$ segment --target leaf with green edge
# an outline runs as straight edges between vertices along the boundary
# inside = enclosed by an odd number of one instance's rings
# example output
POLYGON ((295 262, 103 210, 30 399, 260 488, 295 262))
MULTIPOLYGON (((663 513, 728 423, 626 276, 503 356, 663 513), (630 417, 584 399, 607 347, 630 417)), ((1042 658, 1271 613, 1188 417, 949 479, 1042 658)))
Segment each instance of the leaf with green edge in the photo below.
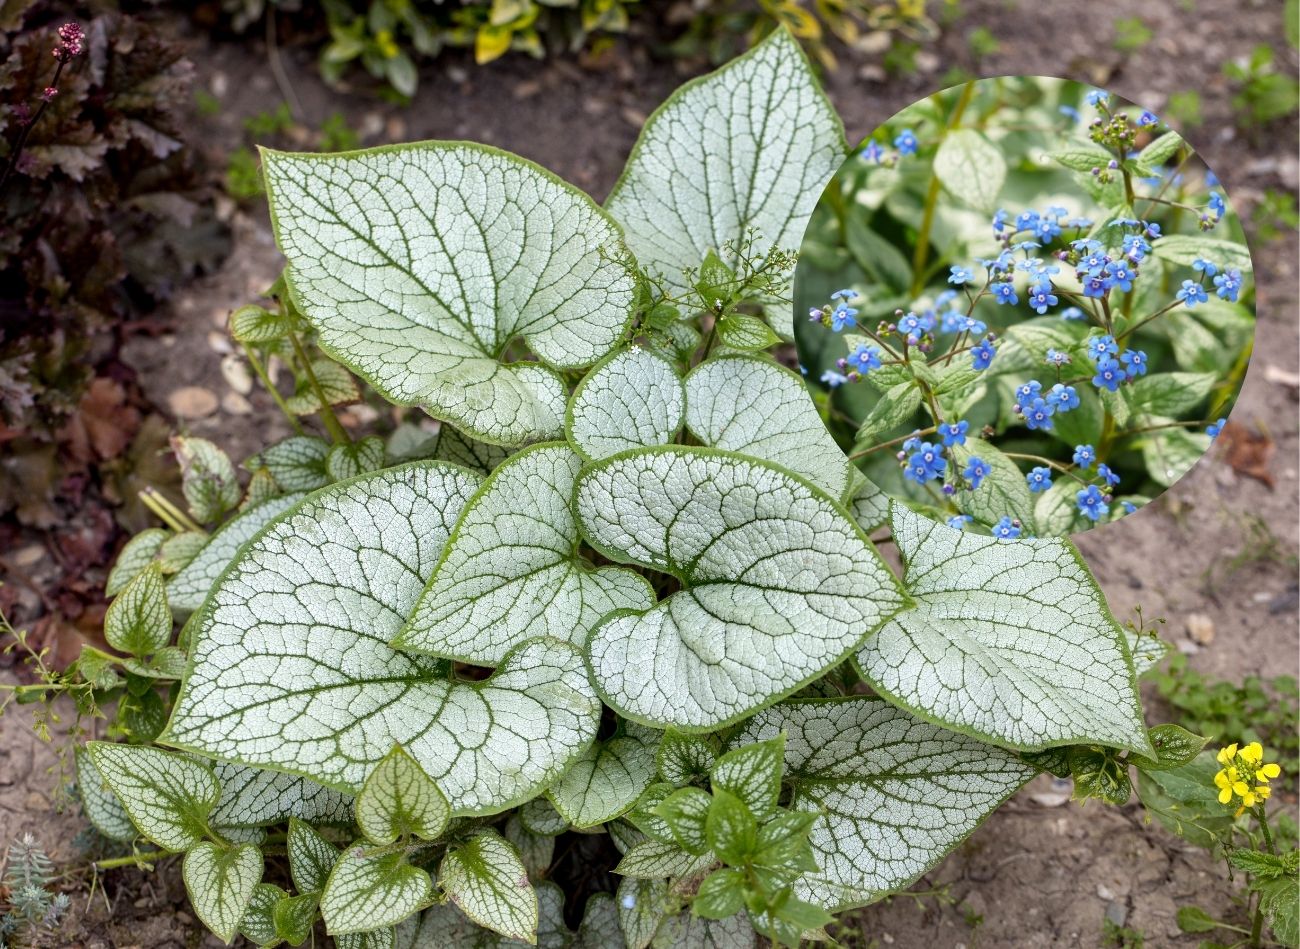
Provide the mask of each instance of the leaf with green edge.
POLYGON ((301 416, 310 415, 321 410, 324 404, 335 406, 358 401, 362 396, 356 381, 343 365, 326 358, 311 360, 310 366, 316 385, 304 372, 296 378, 295 392, 285 399, 285 405, 293 414, 301 416))
POLYGON ((398 949, 396 930, 404 927, 417 917, 411 916, 397 927, 386 927, 365 932, 347 933, 337 935, 334 939, 335 949, 398 949))
POLYGON ((915 382, 909 380, 882 393, 863 419, 856 433, 854 446, 856 450, 872 447, 879 443, 880 436, 912 421, 922 402, 922 394, 915 382))
POLYGON ((784 764, 784 736, 778 736, 772 739, 732 749, 719 758, 711 772, 711 782, 715 792, 720 789, 729 792, 741 800, 760 823, 768 820, 776 814, 784 764))
POLYGON ((904 586, 916 605, 895 616, 867 641, 855 660, 874 689, 929 721, 1012 748, 1030 750, 1086 741, 1151 755, 1125 637, 1077 550, 1067 540, 1025 539, 1012 543, 955 530, 894 504, 893 536, 905 565, 904 586))
POLYGON ((1009 516, 1026 524, 1033 523, 1035 499, 1029 489, 1024 475, 1014 461, 989 442, 969 436, 965 443, 950 447, 950 465, 963 472, 971 457, 978 457, 987 464, 989 471, 978 489, 960 491, 956 497, 959 508, 986 524, 994 524, 1004 516, 1009 516))
POLYGON ((1248 277, 1254 268, 1248 248, 1243 243, 1198 235, 1169 234, 1153 242, 1152 256, 1159 260, 1190 267, 1197 259, 1206 259, 1221 269, 1236 268, 1248 277))
POLYGON ((628 949, 648 949, 665 915, 665 903, 668 889, 665 881, 624 877, 619 883, 616 895, 620 928, 628 949))
POLYGON ((576 388, 566 410, 566 435, 574 450, 587 460, 597 460, 630 448, 671 443, 682 427, 686 407, 686 392, 675 367, 667 359, 637 346, 614 353, 596 364, 576 388))
POLYGON ((104 634, 108 644, 117 650, 137 656, 142 656, 158 652, 170 642, 173 622, 160 564, 155 561, 145 566, 123 589, 109 605, 104 618, 104 634))
POLYGON ((1220 767, 1213 752, 1204 752, 1188 764, 1166 771, 1137 770, 1137 789, 1139 798, 1149 814, 1154 816, 1166 829, 1196 846, 1213 850, 1228 840, 1234 821, 1233 810, 1217 801, 1218 790, 1213 780, 1220 767))
POLYGON ((632 807, 655 777, 655 753, 660 733, 634 723, 627 723, 622 732, 607 740, 597 742, 572 763, 558 782, 545 792, 560 814, 575 828, 588 828, 614 819, 632 807))
POLYGON ((615 709, 635 721, 702 732, 726 725, 794 691, 840 662, 863 638, 905 602, 891 573, 846 511, 807 482, 768 463, 710 448, 671 446, 622 453, 585 468, 578 478, 574 504, 583 532, 595 548, 613 560, 638 564, 679 577, 685 588, 643 613, 615 612, 593 631, 586 648, 593 682, 615 709))
POLYGON ((1122 806, 1132 797, 1133 788, 1129 774, 1129 763, 1113 749, 1093 746, 1074 745, 1067 749, 1067 757, 1074 786, 1071 800, 1084 801, 1094 797, 1114 806, 1122 806))
POLYGON ((227 847, 203 840, 187 852, 182 865, 182 874, 191 905, 199 919, 224 942, 231 943, 263 873, 263 859, 261 851, 251 843, 227 847))
POLYGON ((1112 416, 1116 425, 1121 427, 1126 426, 1130 417, 1130 409, 1127 391, 1122 389, 1114 392, 1104 389, 1099 389, 1097 394, 1103 406, 1112 416))
POLYGON ((1033 534, 1042 537, 1068 537, 1080 522, 1081 515, 1077 507, 1076 496, 1082 487, 1079 482, 1065 476, 1060 476, 1048 490, 1038 495, 1034 505, 1033 534))
POLYGON ((1297 872, 1297 862, 1300 858, 1300 851, 1292 850, 1282 855, 1242 848, 1227 853, 1227 860, 1235 868, 1262 879, 1277 879, 1284 876, 1295 876, 1297 872))
POLYGON ((1106 149, 1088 142, 1076 141, 1064 148, 1048 152, 1049 157, 1065 167, 1077 172, 1090 173, 1095 168, 1106 168, 1109 162, 1114 156, 1106 149))
POLYGON ((674 786, 665 782, 657 782, 650 785, 643 793, 632 810, 624 818, 646 835, 663 842, 674 842, 674 837, 666 822, 655 812, 658 805, 676 790, 674 786))
POLYGON ((331 870, 338 860, 340 851, 316 831, 309 823, 296 817, 289 817, 286 841, 286 851, 293 883, 297 890, 303 893, 323 891, 331 870))
POLYGON ((104 592, 105 597, 115 597, 133 579, 154 560, 164 541, 170 536, 168 531, 161 528, 149 528, 133 536, 122 548, 117 557, 107 579, 104 592))
POLYGON ((711 854, 700 856, 691 854, 684 850, 676 843, 670 843, 651 839, 638 844, 626 853, 614 869, 614 873, 630 878, 647 879, 688 878, 702 871, 715 861, 711 854))
POLYGON ((694 285, 694 288, 701 298, 715 306, 719 303, 728 303, 736 288, 736 278, 734 270, 721 260, 715 251, 710 250, 705 256, 699 267, 694 285))
POLYGON ((295 896, 284 896, 277 901, 272 910, 272 917, 277 936, 293 946, 301 945, 310 937, 319 907, 319 895, 314 892, 295 896))
POLYGON ((503 151, 470 143, 426 142, 332 155, 292 154, 263 150, 263 165, 275 236, 287 259, 286 278, 295 305, 318 332, 320 346, 398 404, 416 404, 483 441, 513 445, 561 434, 564 398, 560 377, 540 364, 501 361, 508 344, 519 336, 550 367, 570 369, 592 364, 611 349, 629 325, 636 278, 613 220, 584 194, 538 166, 503 151))
POLYGON ((310 436, 292 436, 269 447, 245 461, 244 466, 253 472, 263 467, 269 472, 281 489, 287 492, 305 492, 320 488, 328 484, 331 480, 326 470, 326 460, 331 446, 326 440, 310 436))
POLYGON ((710 850, 706 832, 706 823, 713 800, 709 793, 697 787, 686 787, 674 791, 657 804, 653 810, 667 825, 676 843, 686 852, 699 856, 707 855, 710 850))
POLYGON ((229 327, 231 335, 238 342, 255 345, 273 342, 287 337, 292 328, 292 322, 287 315, 269 311, 257 305, 246 305, 238 308, 231 314, 229 327))
POLYGON ((535 833, 554 837, 569 829, 569 823, 554 807, 546 797, 538 797, 524 803, 518 810, 521 821, 527 829, 535 833))
POLYGON ((511 844, 494 831, 487 830, 448 850, 439 868, 439 884, 450 900, 467 916, 479 924, 508 937, 530 943, 536 943, 539 917, 539 902, 518 854, 511 844))
POLYGON ((449 424, 443 423, 439 426, 437 446, 432 457, 436 460, 449 461, 485 475, 493 470, 513 453, 513 449, 498 445, 477 441, 464 434, 449 424))
POLYGON ((394 647, 489 666, 497 665, 507 653, 533 637, 546 636, 581 647, 600 618, 617 609, 647 609, 654 604, 653 590, 642 576, 618 567, 594 568, 578 554, 579 531, 571 505, 572 490, 583 461, 566 443, 547 442, 518 452, 494 471, 465 506, 429 582, 393 643, 394 647))
POLYGON ((1187 144, 1178 132, 1170 130, 1159 136, 1142 149, 1140 153, 1141 160, 1154 168, 1158 168, 1163 165, 1187 144))
POLYGON ((370 436, 354 442, 336 445, 331 448, 326 460, 326 471, 331 480, 338 481, 347 480, 363 473, 380 469, 385 463, 385 453, 383 440, 376 436, 370 436))
POLYGON ((936 152, 933 163, 933 172, 945 189, 954 197, 979 210, 992 211, 1007 175, 1007 166, 1002 154, 981 132, 967 128, 957 128, 946 132, 936 152))
POLYGON ((757 935, 748 917, 744 912, 721 920, 701 919, 689 913, 683 913, 665 920, 653 945, 657 949, 753 949, 757 944, 757 935))
POLYGON ((555 851, 555 837, 535 833, 524 826, 517 813, 511 814, 502 830, 502 834, 516 849, 531 881, 535 883, 545 878, 549 874, 555 851))
POLYGON ((279 495, 282 491, 271 474, 266 468, 260 468, 251 474, 239 507, 237 512, 242 513, 279 495))
POLYGON ((758 317, 742 313, 731 312, 720 317, 717 322, 718 338, 721 345, 732 349, 748 351, 765 350, 781 342, 781 338, 768 324, 758 317))
MULTIPOLYGON (((759 236, 749 255, 762 257, 772 248, 798 247, 819 196, 848 154, 840 118, 819 86, 801 46, 786 30, 778 28, 764 42, 715 72, 684 84, 648 118, 619 180, 606 202, 607 210, 625 227, 628 245, 643 268, 660 273, 674 297, 688 290, 682 270, 698 266, 710 251, 722 252, 725 243, 742 241, 752 227, 759 236)), ((789 305, 772 314, 775 329, 789 339, 794 334, 789 305)))
POLYGON ((97 831, 104 836, 112 840, 127 842, 134 840, 139 834, 127 811, 100 773, 86 746, 75 747, 77 782, 83 813, 97 831))
POLYGON ((154 689, 148 688, 138 692, 129 691, 119 699, 117 723, 134 742, 143 743, 151 743, 158 737, 167 721, 167 709, 162 699, 154 689))
POLYGON ((677 786, 702 783, 708 780, 710 772, 717 759, 716 741, 712 736, 704 735, 685 734, 669 729, 663 736, 656 753, 657 771, 662 780, 677 786))
POLYGON ((292 493, 273 498, 250 508, 228 521, 215 531, 191 561, 169 580, 167 586, 167 597, 172 608, 183 616, 199 608, 211 588, 242 547, 269 522, 298 503, 306 496, 302 493, 292 493))
POLYGON ((794 886, 795 896, 834 911, 862 904, 906 887, 965 839, 992 811, 1036 773, 1010 753, 974 739, 930 725, 879 699, 849 696, 841 699, 792 701, 759 712, 732 740, 738 745, 786 734, 786 782, 794 794, 788 806, 795 811, 821 812, 810 837, 820 872, 805 874, 794 886))
POLYGON ((692 902, 692 909, 695 914, 705 919, 721 919, 730 917, 744 908, 745 884, 744 874, 740 869, 722 868, 713 872, 703 880, 692 902))
MULTIPOLYGON (((1209 450, 1212 440, 1205 433, 1189 431, 1181 427, 1165 427, 1143 433, 1141 437, 1141 448, 1148 475, 1156 482, 1164 487, 1170 487, 1180 478, 1209 450)), ((1152 426, 1168 425, 1172 420, 1157 416, 1147 416, 1147 423, 1152 426)))
POLYGON ((748 806, 738 797, 725 790, 715 788, 705 819, 705 834, 707 847, 720 859, 730 865, 737 866, 747 864, 754 853, 757 843, 757 823, 748 806))
POLYGON ((415 462, 322 489, 276 520, 246 546, 191 621, 192 660, 163 742, 214 757, 301 774, 341 791, 357 791, 372 767, 396 744, 401 744, 455 803, 458 815, 493 814, 530 798, 554 782, 595 737, 601 705, 587 681, 580 654, 570 646, 547 638, 528 641, 503 658, 493 677, 480 681, 450 681, 443 662, 394 651, 388 644, 408 616, 440 556, 450 528, 478 483, 473 473, 441 462, 415 462))
POLYGON ((850 474, 851 487, 848 505, 849 512, 860 528, 868 534, 884 525, 888 521, 890 500, 889 495, 878 487, 855 467, 850 474))
MULTIPOLYGON (((432 907, 422 915, 417 933, 408 949, 521 949, 531 944, 504 936, 481 927, 471 920, 453 903, 445 902, 432 907)), ((587 949, 566 926, 564 918, 564 893, 553 883, 546 882, 536 887, 539 912, 536 945, 539 949, 587 949)), ((594 944, 590 949, 622 949, 618 943, 594 944)), ((596 898, 597 894, 589 898, 588 907, 596 898)))
POLYGON ((1219 382, 1220 375, 1213 373, 1167 372, 1151 374, 1138 378, 1129 385, 1128 399, 1131 411, 1158 416, 1177 417, 1201 404, 1219 382))
POLYGON ((184 649, 173 644, 162 648, 146 661, 132 657, 124 659, 122 665, 129 673, 146 678, 179 680, 183 676, 186 666, 186 655, 184 649))
POLYGON ((449 803, 435 782, 424 771, 398 744, 371 771, 356 799, 355 809, 357 825, 368 840, 377 845, 387 845, 408 834, 427 840, 437 839, 447 825, 450 815, 449 803))
POLYGON ((211 770, 203 764, 187 757, 146 746, 89 742, 86 747, 96 768, 141 833, 152 842, 165 849, 175 851, 188 850, 206 835, 208 817, 219 797, 220 788, 211 770))
POLYGON ((274 918, 274 907, 277 902, 288 895, 284 889, 272 883, 258 883, 254 888, 239 924, 239 933, 258 946, 273 946, 278 944, 284 939, 277 934, 274 918))
POLYGON ((429 873, 407 863, 402 852, 367 856, 364 845, 353 844, 343 851, 330 873, 321 895, 320 909, 328 934, 333 936, 377 930, 394 925, 433 902, 433 886, 429 873))
POLYGON ((851 465, 823 423, 801 377, 766 358, 739 355, 714 358, 701 363, 686 377, 686 426, 705 445, 774 463, 812 482, 837 501, 847 493, 851 465))
POLYGON ((235 469, 227 454, 207 439, 179 436, 170 438, 170 445, 180 467, 182 479, 182 492, 192 515, 201 523, 208 523, 216 520, 239 504, 241 492, 235 469))
POLYGON ((1132 756, 1132 763, 1142 770, 1168 770, 1188 764, 1201 753, 1209 739, 1195 734, 1176 724, 1163 724, 1152 727, 1149 731, 1149 737, 1156 757, 1150 758, 1139 755, 1132 756))

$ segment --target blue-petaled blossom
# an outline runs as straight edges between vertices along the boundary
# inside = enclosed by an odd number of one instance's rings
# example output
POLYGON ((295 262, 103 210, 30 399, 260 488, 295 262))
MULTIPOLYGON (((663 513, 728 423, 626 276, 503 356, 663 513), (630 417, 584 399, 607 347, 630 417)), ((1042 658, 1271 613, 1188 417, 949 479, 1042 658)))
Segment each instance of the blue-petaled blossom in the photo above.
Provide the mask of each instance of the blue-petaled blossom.
POLYGON ((873 163, 879 164, 883 156, 883 149, 875 140, 871 140, 865 145, 860 153, 862 160, 873 163))
POLYGON ((1028 302, 1029 307, 1033 309, 1040 315, 1044 314, 1050 306, 1055 306, 1058 302, 1058 298, 1047 289, 1040 286, 1035 288, 1029 293, 1028 302))
POLYGON ((1075 387, 1061 383, 1056 383, 1045 397, 1046 401, 1055 407, 1056 411, 1067 412, 1079 407, 1080 399, 1075 387))
POLYGON ((1221 417, 1216 421, 1207 426, 1206 433, 1211 439, 1217 438, 1226 423, 1227 419, 1221 417))
POLYGON ((904 472, 905 478, 922 484, 930 480, 941 478, 946 467, 946 460, 943 456, 940 448, 932 443, 922 442, 909 457, 904 472))
POLYGON ((1051 469, 1047 467, 1039 466, 1033 468, 1026 476, 1026 480, 1030 491, 1034 494, 1048 490, 1052 486, 1051 473, 1051 469))
POLYGON ((955 285, 963 285, 974 279, 973 273, 969 270, 960 266, 955 265, 950 267, 950 274, 948 278, 948 282, 955 285))
POLYGON ((1126 500, 1120 502, 1125 514, 1134 514, 1138 509, 1134 503, 1126 500))
POLYGON ((829 369, 824 371, 821 377, 821 381, 832 389, 849 382, 847 375, 829 369))
POLYGON ((953 422, 940 424, 937 428, 937 432, 940 436, 944 447, 950 447, 956 445, 963 445, 966 440, 966 436, 969 429, 969 422, 965 420, 960 420, 953 422))
POLYGON ((865 374, 872 370, 881 368, 882 364, 879 355, 879 350, 875 347, 860 343, 848 359, 849 364, 859 372, 865 374))
POLYGON ((1108 334, 1091 336, 1087 343, 1087 354, 1095 362, 1102 360, 1118 352, 1118 345, 1112 336, 1108 334))
POLYGON ((1151 250, 1151 244, 1140 234, 1130 234, 1123 237, 1122 251, 1133 263, 1140 263, 1151 250))
POLYGON ((1074 446, 1073 462, 1084 470, 1090 469, 1096 460, 1096 455, 1094 447, 1088 444, 1074 446))
POLYGON ((1088 276, 1083 282, 1083 291, 1085 296, 1091 298, 1100 298, 1105 296, 1111 284, 1110 278, 1099 275, 1088 276))
POLYGON ((1042 385, 1038 380, 1029 380, 1016 388, 1015 393, 1015 397, 1017 404, 1023 407, 1029 404, 1036 398, 1041 395, 1042 385))
POLYGON ((958 310, 948 310, 941 315, 940 328, 942 332, 949 333, 956 333, 961 332, 966 328, 967 322, 966 316, 958 310))
POLYGON ((1052 417, 1056 407, 1043 398, 1035 398, 1027 405, 1023 407, 1022 415, 1028 429, 1033 430, 1051 430, 1053 426, 1052 417))
POLYGON ((1148 358, 1145 352, 1137 350, 1128 350, 1120 356, 1126 375, 1130 380, 1147 373, 1148 367, 1148 358))
POLYGON ((858 294, 851 288, 844 288, 835 291, 830 295, 830 299, 835 300, 842 300, 846 302, 857 297, 858 294))
POLYGON ((1080 308, 1076 306, 1070 306, 1063 310, 1059 314, 1060 318, 1067 321, 1083 321, 1087 319, 1086 313, 1080 308))
POLYGON ((911 129, 904 129, 897 135, 893 141, 894 147, 903 155, 913 155, 917 152, 918 142, 914 133, 911 129))
POLYGON ((1106 266, 1110 261, 1109 257, 1100 251, 1092 251, 1080 259, 1078 266, 1079 272, 1090 275, 1097 275, 1101 274, 1106 266))
POLYGON ((1138 125, 1144 127, 1155 125, 1159 123, 1159 118, 1153 113, 1148 110, 1143 110, 1139 116, 1137 122, 1138 125))
POLYGON ((1005 305, 1014 305, 1020 301, 1011 282, 999 282, 993 286, 993 294, 998 304, 1005 305))
POLYGON ((1016 524, 1010 516, 1003 516, 992 528, 992 535, 999 540, 1013 540, 1019 538, 1021 534, 1021 527, 1016 524))
POLYGON ((1143 226, 1142 222, 1136 219, 1130 218, 1117 218, 1108 223, 1108 227, 1131 228, 1139 228, 1143 226))
POLYGON ((971 456, 963 472, 963 476, 970 484, 972 490, 979 488, 983 480, 989 473, 990 469, 987 463, 977 456, 971 456))
POLYGON ((1105 271, 1113 282, 1112 286, 1126 292, 1132 290, 1132 281, 1137 274, 1127 262, 1121 260, 1112 262, 1106 266, 1105 271))
POLYGON ((1053 348, 1049 348, 1046 352, 1044 361, 1049 365, 1057 367, 1068 365, 1071 361, 1069 354, 1065 352, 1059 351, 1053 348))
POLYGON ((1032 231, 1037 225, 1039 218, 1038 212, 1032 209, 1028 209, 1018 214, 1015 220, 1015 224, 1018 231, 1032 231))
POLYGON ((1053 238, 1061 234, 1061 228, 1056 218, 1052 217, 1040 217, 1033 231, 1034 235, 1041 241, 1048 242, 1053 238))
POLYGON ((917 450, 922 443, 918 434, 915 430, 911 436, 906 439, 902 444, 902 450, 905 454, 909 454, 917 450))
POLYGON ((1077 109, 1069 105, 1061 105, 1057 108, 1059 113, 1071 119, 1075 124, 1081 120, 1081 116, 1077 109))
POLYGON ((1109 507, 1102 492, 1093 484, 1087 487, 1076 494, 1076 503, 1079 510, 1084 516, 1095 522, 1109 512, 1109 507))
POLYGON ((831 327, 833 331, 838 332, 846 328, 856 326, 855 318, 859 310, 841 304, 831 313, 831 327))
POLYGON ((1079 238, 1070 242, 1071 248, 1082 255, 1089 254, 1102 250, 1103 246, 1099 240, 1088 238, 1079 238))
POLYGON ((1097 475, 1105 481, 1108 486, 1114 486, 1119 484, 1121 480, 1120 476, 1113 471, 1108 465, 1102 463, 1097 466, 1097 475))
POLYGON ((1085 100, 1089 106, 1098 107, 1104 105, 1109 101, 1109 93, 1099 89, 1092 89, 1085 96, 1085 100))
POLYGON ((1175 295, 1177 299, 1183 301, 1188 308, 1193 308, 1198 303, 1208 301, 1208 295, 1205 290, 1198 282, 1189 279, 1182 281, 1182 286, 1175 295))
POLYGON ((1127 376, 1117 360, 1110 357, 1097 361, 1097 371, 1092 380, 1092 384, 1098 388, 1113 392, 1117 391, 1120 384, 1127 376))
POLYGON ((921 319, 915 312, 908 312, 897 320, 897 328, 901 335, 908 336, 918 336, 923 330, 921 319))
POLYGON ((1223 197, 1218 191, 1212 191, 1209 195, 1207 206, 1208 210, 1215 215, 1216 221, 1222 219, 1226 211, 1226 205, 1223 197))
POLYGON ((1030 251, 1042 248, 1042 243, 1031 240, 1022 240, 1012 245, 1012 250, 1019 251, 1028 255, 1030 251))
POLYGON ((1005 209, 999 208, 995 213, 992 219, 992 226, 995 234, 1001 234, 1006 225, 1008 213, 1005 209))
POLYGON ((971 349, 972 358, 972 368, 977 371, 981 371, 987 369, 996 354, 996 348, 989 340, 983 340, 971 349))
POLYGON ((825 318, 825 313, 823 309, 818 307, 814 307, 809 310, 809 322, 820 322, 825 318))
POLYGON ((1141 222, 1146 236, 1153 240, 1159 239, 1162 235, 1162 226, 1157 222, 1141 222))
POLYGON ((1213 277, 1218 271, 1217 265, 1203 258, 1196 258, 1192 264, 1192 269, 1203 274, 1206 277, 1213 277))
POLYGON ((973 520, 972 516, 967 514, 951 515, 947 520, 947 526, 960 530, 964 528, 965 525, 973 520))
POLYGON ((1242 283, 1240 271, 1233 268, 1227 268, 1223 273, 1216 275, 1213 279, 1217 296, 1231 302, 1237 302, 1242 283))

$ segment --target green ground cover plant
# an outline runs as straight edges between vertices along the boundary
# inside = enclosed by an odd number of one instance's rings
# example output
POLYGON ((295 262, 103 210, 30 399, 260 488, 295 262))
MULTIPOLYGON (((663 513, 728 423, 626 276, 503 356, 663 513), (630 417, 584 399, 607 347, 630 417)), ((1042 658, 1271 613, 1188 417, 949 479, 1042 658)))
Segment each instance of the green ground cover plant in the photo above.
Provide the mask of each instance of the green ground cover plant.
POLYGON ((74 750, 81 804, 98 831, 125 850, 96 869, 177 859, 197 917, 222 940, 300 946, 322 929, 341 947, 750 947, 820 938, 835 914, 907 888, 1039 771, 1073 776, 1078 797, 1126 802, 1131 768, 1159 774, 1195 759, 1205 741, 1176 725, 1145 727, 1136 681, 1164 652, 1157 639, 1118 625, 1076 548, 1059 538, 1005 541, 956 530, 874 489, 830 436, 801 377, 776 358, 790 353, 792 254, 820 193, 849 152, 843 130, 797 42, 782 30, 733 63, 680 89, 650 119, 604 207, 533 163, 473 142, 427 142, 332 154, 261 153, 269 206, 286 269, 264 302, 234 312, 230 334, 263 380, 272 356, 289 370, 292 391, 267 386, 295 433, 237 464, 209 440, 176 436, 185 508, 146 491, 158 522, 126 544, 108 581, 107 651, 87 648, 73 670, 27 685, 8 688, 7 700, 33 703, 68 693, 81 715, 109 717, 101 738, 74 750), (609 853, 608 893, 566 889, 562 857, 576 838, 609 853), (391 402, 404 419, 392 432, 348 432, 333 407, 365 397, 391 402), (887 530, 906 567, 892 570, 868 535, 887 530))

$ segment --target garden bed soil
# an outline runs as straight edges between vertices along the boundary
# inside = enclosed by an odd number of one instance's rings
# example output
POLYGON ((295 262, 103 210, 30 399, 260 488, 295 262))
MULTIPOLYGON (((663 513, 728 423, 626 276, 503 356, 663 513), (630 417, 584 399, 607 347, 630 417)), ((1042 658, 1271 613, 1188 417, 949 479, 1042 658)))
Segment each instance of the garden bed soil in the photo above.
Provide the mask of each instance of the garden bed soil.
MULTIPOLYGON (((1234 415, 1238 447, 1221 444, 1170 491, 1139 514, 1080 536, 1078 543, 1121 621, 1140 605, 1146 617, 1167 619, 1160 631, 1203 673, 1226 679, 1297 672, 1297 582, 1292 557, 1297 549, 1297 370, 1297 240, 1292 232, 1273 242, 1253 241, 1259 316, 1256 352, 1234 415), (1274 483, 1244 474, 1253 466, 1274 483)), ((1219 71, 1224 61, 1246 57, 1257 42, 1275 46, 1281 70, 1295 72, 1296 53, 1283 43, 1280 1, 1200 0, 1124 1, 1086 7, 1060 1, 965 0, 962 18, 916 55, 917 73, 889 79, 879 67, 878 53, 852 53, 826 82, 852 137, 861 137, 893 112, 933 89, 952 65, 981 75, 1018 74, 1060 75, 1096 83, 1159 112, 1171 93, 1193 88, 1201 94, 1204 124, 1187 136, 1219 176, 1244 218, 1268 189, 1297 193, 1296 122, 1290 119, 1250 136, 1234 128, 1230 86, 1219 71), (1112 50, 1110 20, 1139 15, 1155 34, 1143 51, 1126 57, 1112 50), (978 25, 1000 38, 1003 51, 974 62, 966 36, 978 25)), ((900 896, 848 916, 840 940, 851 947, 1093 947, 1101 944, 1105 919, 1143 932, 1148 946, 1195 946, 1201 939, 1177 931, 1175 908, 1194 902, 1214 915, 1244 920, 1223 867, 1146 820, 1137 802, 1119 808, 1068 803, 1069 786, 1040 776, 915 887, 929 895, 900 896)), ((336 110, 371 144, 429 138, 466 138, 516 150, 601 198, 611 187, 646 115, 685 77, 680 64, 651 61, 641 47, 620 45, 595 65, 513 58, 481 69, 452 54, 425 70, 415 108, 392 108, 364 90, 339 93, 321 84, 307 50, 284 49, 282 56, 306 125, 314 127, 336 110)), ((162 315, 168 331, 130 340, 122 351, 153 404, 182 412, 177 424, 241 456, 288 432, 265 395, 235 392, 222 368, 226 316, 270 283, 280 266, 261 203, 223 208, 235 231, 235 250, 220 272, 184 288, 162 315)), ((110 871, 96 894, 77 888, 68 922, 50 946, 184 948, 215 943, 189 913, 175 865, 162 872, 110 871)), ((34 740, 19 709, 0 720, 0 842, 32 829, 61 863, 77 863, 78 818, 58 812, 52 749, 34 740)), ((189 40, 201 85, 223 102, 218 116, 194 119, 196 134, 218 166, 243 136, 242 120, 280 100, 261 43, 216 45, 179 18, 174 27, 189 40)), ((1294 812, 1295 787, 1275 799, 1294 812)))

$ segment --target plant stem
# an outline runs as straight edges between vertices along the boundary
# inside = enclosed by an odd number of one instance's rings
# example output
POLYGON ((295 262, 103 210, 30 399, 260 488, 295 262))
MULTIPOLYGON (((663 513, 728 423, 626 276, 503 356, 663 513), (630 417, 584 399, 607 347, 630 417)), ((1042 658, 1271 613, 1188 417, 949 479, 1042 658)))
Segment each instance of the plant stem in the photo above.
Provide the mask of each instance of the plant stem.
POLYGON ((852 460, 905 441, 914 435, 919 436, 930 434, 936 431, 936 427, 932 426, 913 433, 896 438, 886 442, 875 445, 861 451, 850 454, 848 457, 852 460))
MULTIPOLYGON (((22 153, 31 131, 39 121, 49 105, 50 99, 43 98, 41 104, 36 113, 22 129, 14 145, 2 175, 0 175, 0 195, 3 193, 22 153)), ((49 86, 57 90, 59 80, 68 60, 60 60, 49 86)))
POLYGON ((297 417, 290 409, 282 396, 272 382, 265 368, 250 346, 245 343, 241 344, 245 356, 263 385, 294 430, 299 435, 306 434, 301 423, 297 417))
POLYGON ((339 421, 315 374, 310 361, 300 340, 295 332, 290 330, 288 335, 305 377, 320 403, 320 418, 335 444, 346 445, 351 443, 351 439, 339 421))
MULTIPOLYGON (((924 272, 929 250, 929 239, 941 186, 939 179, 932 169, 926 196, 922 219, 913 258, 911 296, 916 298, 924 287, 924 272)), ((945 134, 956 127, 973 96, 975 89, 974 81, 966 83, 945 127, 945 134)))
POLYGON ((1071 467, 1039 455, 1010 452, 1003 452, 1007 457, 1039 462, 1066 475, 1081 484, 1087 485, 1089 482, 1079 477, 1072 472, 1071 467))
POLYGON ((160 858, 179 854, 179 851, 155 850, 132 854, 127 856, 96 861, 91 864, 94 870, 99 871, 129 866, 146 866, 151 862, 150 858, 160 858))
POLYGON ((137 494, 144 505, 170 528, 177 533, 195 532, 205 533, 202 527, 177 507, 164 495, 151 486, 147 486, 137 494))

